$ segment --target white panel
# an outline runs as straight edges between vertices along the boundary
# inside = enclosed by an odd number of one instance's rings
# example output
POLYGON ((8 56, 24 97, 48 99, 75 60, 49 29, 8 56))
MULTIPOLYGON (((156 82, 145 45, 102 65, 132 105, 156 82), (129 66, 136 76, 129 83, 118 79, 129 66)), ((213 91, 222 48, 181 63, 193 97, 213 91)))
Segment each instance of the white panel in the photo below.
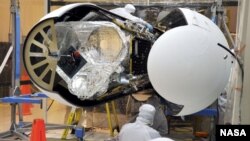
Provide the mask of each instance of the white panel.
POLYGON ((74 8, 82 5, 87 5, 85 4, 89 5, 93 5, 95 4, 85 3, 73 3, 75 4, 70 4, 62 7, 53 11, 41 18, 39 22, 41 22, 43 20, 50 18, 59 17, 68 11, 74 8))

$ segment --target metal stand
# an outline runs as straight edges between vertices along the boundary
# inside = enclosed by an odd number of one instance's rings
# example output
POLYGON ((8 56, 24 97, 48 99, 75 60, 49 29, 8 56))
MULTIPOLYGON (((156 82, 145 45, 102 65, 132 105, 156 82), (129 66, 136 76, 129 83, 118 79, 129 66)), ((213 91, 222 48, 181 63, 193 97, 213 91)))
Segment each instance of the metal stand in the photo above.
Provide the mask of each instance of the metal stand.
MULTIPOLYGON (((11 0, 11 9, 10 9, 12 17, 12 45, 13 49, 12 56, 12 88, 11 92, 13 96, 18 96, 20 93, 19 89, 20 83, 20 25, 19 6, 19 2, 18 2, 15 0, 11 0)), ((11 107, 11 123, 10 130, 4 133, 0 134, 0 137, 7 137, 13 135, 17 136, 23 139, 28 139, 27 136, 24 135, 23 132, 19 132, 18 127, 16 123, 16 106, 18 106, 19 114, 19 121, 22 121, 23 119, 21 111, 21 105, 20 107, 19 103, 11 103, 13 102, 10 103, 11 107)))
MULTIPOLYGON (((24 128, 31 126, 32 124, 30 123, 26 125, 24 125, 22 113, 21 107, 20 103, 41 103, 41 100, 39 99, 29 99, 29 98, 13 96, 14 97, 7 97, 0 99, 0 102, 6 103, 10 103, 11 109, 11 125, 9 131, 8 131, 1 133, 0 134, 0 140, 13 136, 14 136, 17 138, 19 138, 25 140, 29 140, 28 135, 27 135, 24 133, 28 130, 24 128), (16 111, 17 113, 16 107, 18 106, 19 121, 19 125, 17 124, 16 119, 16 111)), ((18 91, 17 89, 16 91, 18 91)))
MULTIPOLYGON (((0 133, 0 140, 3 141, 11 141, 14 139, 5 139, 12 136, 24 140, 29 140, 29 135, 28 135, 24 132, 31 131, 32 127, 32 123, 28 122, 23 122, 22 115, 21 111, 19 109, 19 122, 17 125, 16 118, 16 107, 20 105, 18 104, 25 103, 42 104, 44 98, 47 98, 47 96, 43 94, 40 93, 33 95, 17 96, 1 98, 0 101, 0 102, 5 103, 10 103, 11 107, 11 123, 10 130, 2 133, 0 133)), ((66 129, 73 129, 78 132, 75 132, 75 136, 80 140, 84 139, 83 138, 84 133, 84 129, 82 127, 78 127, 75 125, 66 125, 50 124, 46 124, 46 130, 66 129)))
MULTIPOLYGON (((16 123, 16 116, 11 116, 11 125, 10 130, 2 133, 0 133, 0 139, 3 140, 1 139, 6 138, 11 136, 15 136, 22 139, 28 140, 28 136, 24 134, 24 133, 23 129, 19 128, 17 124, 16 123)), ((15 115, 16 111, 16 106, 19 104, 13 103, 11 105, 11 115, 15 115)))
POLYGON ((226 37, 228 41, 230 46, 229 47, 230 49, 234 49, 235 47, 235 42, 232 37, 228 28, 225 21, 225 17, 224 8, 222 4, 223 4, 223 0, 217 0, 211 8, 212 15, 213 15, 211 20, 216 24, 217 24, 217 26, 223 30, 224 34, 226 37))
POLYGON ((111 101, 111 103, 108 102, 105 104, 106 108, 108 123, 110 131, 110 134, 113 138, 114 136, 114 132, 116 129, 118 133, 120 131, 118 119, 117 115, 114 101, 111 101), (115 126, 112 125, 112 121, 111 117, 110 106, 109 104, 111 104, 112 108, 112 110, 115 122, 115 126))

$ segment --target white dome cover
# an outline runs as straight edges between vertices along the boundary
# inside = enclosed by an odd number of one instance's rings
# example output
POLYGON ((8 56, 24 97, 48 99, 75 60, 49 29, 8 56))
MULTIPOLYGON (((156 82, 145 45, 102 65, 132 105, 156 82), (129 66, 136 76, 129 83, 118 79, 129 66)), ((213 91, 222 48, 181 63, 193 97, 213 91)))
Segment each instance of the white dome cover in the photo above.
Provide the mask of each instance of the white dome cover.
POLYGON ((214 102, 218 96, 224 89, 228 81, 231 66, 232 56, 225 50, 217 45, 219 43, 227 48, 229 46, 223 34, 217 26, 209 19, 197 12, 181 8, 181 10, 187 21, 188 25, 184 26, 180 26, 169 30, 156 40, 150 52, 148 59, 148 74, 151 82, 154 88, 162 97, 171 102, 184 106, 182 110, 177 115, 188 115, 199 111, 205 108, 214 102))

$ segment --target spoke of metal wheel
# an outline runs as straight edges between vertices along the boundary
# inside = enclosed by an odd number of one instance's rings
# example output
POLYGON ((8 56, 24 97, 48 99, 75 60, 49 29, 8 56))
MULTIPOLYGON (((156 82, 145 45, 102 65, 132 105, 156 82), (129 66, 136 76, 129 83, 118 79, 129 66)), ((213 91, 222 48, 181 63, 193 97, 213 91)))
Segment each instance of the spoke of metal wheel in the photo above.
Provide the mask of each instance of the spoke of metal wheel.
POLYGON ((42 53, 30 52, 29 56, 30 54, 30 57, 44 57, 46 56, 42 53))
POLYGON ((48 73, 50 69, 48 65, 46 68, 39 77, 41 79, 43 79, 47 73, 48 73))
POLYGON ((54 24, 50 24, 52 25, 50 27, 52 28, 50 28, 52 32, 51 31, 52 37, 52 41, 50 45, 50 51, 53 52, 58 51, 57 44, 56 40, 57 41, 56 34, 55 30, 56 32, 54 24))
POLYGON ((33 64, 33 69, 37 69, 37 68, 42 66, 48 63, 48 61, 46 60, 42 60, 44 61, 41 61, 37 63, 34 65, 33 64))
POLYGON ((41 48, 43 51, 47 50, 47 47, 43 44, 35 40, 32 40, 32 43, 36 45, 36 46, 41 48))
POLYGON ((55 78, 56 70, 54 70, 56 69, 52 70, 51 76, 49 84, 51 86, 53 86, 55 78))
POLYGON ((50 45, 52 41, 51 41, 46 33, 42 30, 40 32, 43 38, 44 38, 44 42, 46 42, 50 45))

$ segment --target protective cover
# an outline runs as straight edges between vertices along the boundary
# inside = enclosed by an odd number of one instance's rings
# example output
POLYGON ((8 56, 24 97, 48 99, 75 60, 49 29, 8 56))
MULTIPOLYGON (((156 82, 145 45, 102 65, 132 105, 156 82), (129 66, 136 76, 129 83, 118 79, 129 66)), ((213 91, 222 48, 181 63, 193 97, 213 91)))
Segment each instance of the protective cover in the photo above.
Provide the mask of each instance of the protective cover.
POLYGON ((58 42, 58 46, 60 51, 59 55, 60 57, 56 71, 67 84, 68 88, 72 94, 76 95, 79 99, 90 99, 106 92, 108 88, 110 81, 111 76, 116 73, 121 73, 124 69, 122 63, 127 56, 128 50, 128 46, 127 41, 125 35, 117 26, 112 23, 108 22, 88 22, 81 21, 77 22, 57 23, 56 28, 58 42))
POLYGON ((218 45, 222 45, 228 48, 228 44, 223 34, 220 30, 211 20, 196 12, 188 9, 180 9, 188 24, 170 29, 157 39, 150 52, 148 60, 148 72, 151 83, 157 92, 164 98, 171 102, 185 106, 177 115, 188 115, 199 111, 205 108, 211 104, 217 99, 219 94, 223 92, 229 78, 231 63, 233 59, 227 51, 218 45))

